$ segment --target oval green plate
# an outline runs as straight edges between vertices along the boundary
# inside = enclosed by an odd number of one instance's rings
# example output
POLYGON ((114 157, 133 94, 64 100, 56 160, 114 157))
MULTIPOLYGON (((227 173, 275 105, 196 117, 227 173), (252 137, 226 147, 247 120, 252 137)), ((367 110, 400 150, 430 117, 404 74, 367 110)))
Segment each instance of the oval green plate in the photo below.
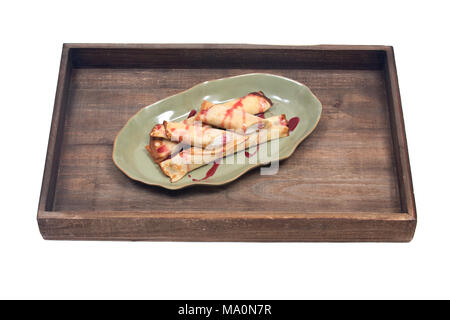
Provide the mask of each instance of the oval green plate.
MULTIPOLYGON (((261 91, 272 100, 273 105, 266 113, 266 118, 285 113, 287 120, 297 116, 301 119, 295 130, 291 131, 289 136, 277 140, 279 147, 278 155, 280 160, 287 158, 294 152, 296 148, 316 127, 321 116, 322 106, 320 102, 313 94, 309 88, 298 82, 284 77, 268 74, 245 74, 243 75, 204 82, 185 91, 157 102, 142 109, 129 120, 118 134, 114 142, 113 159, 116 166, 131 179, 150 185, 155 185, 170 189, 178 189, 196 184, 209 185, 220 185, 233 181, 251 169, 268 163, 270 160, 255 161, 255 157, 243 157, 243 151, 233 156, 240 159, 240 164, 233 164, 225 159, 213 176, 201 181, 193 181, 202 179, 213 164, 204 166, 193 171, 175 183, 171 183, 168 177, 162 173, 159 167, 148 154, 145 148, 149 139, 149 133, 153 126, 164 121, 179 121, 185 119, 193 108, 197 110, 204 99, 216 103, 222 102, 244 96, 250 92, 261 91)), ((273 141, 265 144, 270 155, 273 141)), ((270 159, 261 155, 261 159, 270 159)), ((251 154, 255 152, 255 147, 251 154)))

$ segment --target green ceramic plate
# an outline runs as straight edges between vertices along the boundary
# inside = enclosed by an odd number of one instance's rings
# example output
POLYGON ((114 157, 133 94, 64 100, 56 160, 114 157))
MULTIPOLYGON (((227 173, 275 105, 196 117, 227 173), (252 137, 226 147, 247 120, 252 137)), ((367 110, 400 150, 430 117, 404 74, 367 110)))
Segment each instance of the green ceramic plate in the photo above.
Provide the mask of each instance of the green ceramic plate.
POLYGON ((296 148, 315 128, 321 116, 322 106, 320 102, 305 85, 284 77, 267 74, 246 74, 238 76, 210 81, 199 84, 188 90, 162 100, 143 108, 126 123, 115 139, 113 154, 113 161, 119 169, 132 179, 151 185, 156 185, 169 189, 178 189, 196 184, 211 185, 220 185, 233 181, 251 169, 268 163, 277 158, 277 149, 280 160, 287 158, 294 152, 296 148), (289 136, 262 145, 258 150, 254 149, 248 151, 246 157, 244 151, 230 157, 234 157, 235 161, 230 161, 229 156, 221 161, 214 175, 201 181, 214 164, 209 164, 191 172, 190 177, 186 176, 172 184, 168 177, 164 175, 157 164, 153 162, 145 149, 149 139, 149 132, 153 126, 164 121, 179 121, 185 119, 193 108, 198 110, 202 101, 206 100, 217 103, 240 97, 254 91, 262 91, 272 100, 273 105, 265 114, 266 118, 274 115, 285 114, 287 119, 298 117, 300 121, 295 129, 291 131, 289 136))

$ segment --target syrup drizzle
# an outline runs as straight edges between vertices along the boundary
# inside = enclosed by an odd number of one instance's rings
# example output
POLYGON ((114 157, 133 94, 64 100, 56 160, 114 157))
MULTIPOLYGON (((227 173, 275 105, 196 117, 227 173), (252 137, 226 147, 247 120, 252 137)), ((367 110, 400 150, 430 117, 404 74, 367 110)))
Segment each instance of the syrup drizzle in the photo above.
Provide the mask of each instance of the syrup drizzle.
POLYGON ((165 146, 167 145, 163 145, 159 147, 159 149, 158 147, 156 151, 159 153, 162 153, 168 151, 167 147, 165 146))
POLYGON ((206 118, 207 114, 209 110, 210 109, 203 109, 197 114, 196 119, 196 120, 201 121, 203 122, 206 118))
POLYGON ((225 126, 225 122, 228 117, 229 119, 229 124, 231 124, 232 118, 234 111, 235 110, 243 106, 242 102, 242 98, 241 98, 230 108, 227 110, 226 111, 224 118, 223 118, 221 123, 221 127, 226 128, 225 126))
POLYGON ((295 117, 291 118, 288 122, 288 125, 289 131, 294 131, 297 126, 300 120, 299 117, 295 117))
POLYGON ((251 154, 247 151, 245 151, 245 155, 248 159, 249 158, 253 156, 258 152, 259 148, 259 143, 256 148, 255 152, 251 153, 251 154))
MULTIPOLYGON (((219 165, 221 160, 219 159, 214 162, 212 167, 208 170, 205 176, 201 179, 191 179, 194 181, 203 181, 213 176, 215 173, 219 165)), ((189 176, 190 178, 190 175, 189 176)))
POLYGON ((242 98, 240 98, 233 106, 233 108, 243 107, 242 100, 242 98))
POLYGON ((196 115, 197 111, 193 109, 194 110, 191 110, 187 118, 190 118, 196 115))

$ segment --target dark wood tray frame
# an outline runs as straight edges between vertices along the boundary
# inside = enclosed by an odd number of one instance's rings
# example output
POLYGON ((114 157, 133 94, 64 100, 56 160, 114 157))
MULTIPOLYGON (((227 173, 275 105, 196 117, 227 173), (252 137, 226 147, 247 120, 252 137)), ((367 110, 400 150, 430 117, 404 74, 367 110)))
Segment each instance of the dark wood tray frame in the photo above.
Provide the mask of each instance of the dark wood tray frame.
POLYGON ((390 241, 397 242, 410 241, 413 237, 416 225, 416 212, 406 138, 393 49, 388 46, 295 46, 176 44, 63 44, 61 63, 37 218, 40 231, 44 239, 103 240, 220 241, 390 241), (282 70, 292 65, 313 69, 332 68, 380 68, 384 70, 388 105, 390 117, 393 152, 398 180, 401 213, 360 212, 322 213, 285 212, 275 215, 268 212, 249 212, 179 211, 157 212, 99 210, 91 211, 54 211, 54 205, 61 150, 65 127, 65 116, 72 70, 77 67, 142 68, 148 67, 169 68, 186 63, 191 68, 207 67, 210 59, 214 59, 214 66, 236 68, 244 67, 256 68, 264 62, 282 70), (235 57, 251 55, 251 59, 239 59, 235 57), (160 58, 152 59, 152 54, 160 58))

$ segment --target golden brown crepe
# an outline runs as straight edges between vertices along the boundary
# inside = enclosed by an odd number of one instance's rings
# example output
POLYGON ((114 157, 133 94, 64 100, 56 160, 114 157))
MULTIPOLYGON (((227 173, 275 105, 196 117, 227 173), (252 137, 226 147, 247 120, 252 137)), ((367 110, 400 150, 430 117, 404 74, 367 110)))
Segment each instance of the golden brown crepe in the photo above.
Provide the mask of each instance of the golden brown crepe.
POLYGON ((162 162, 159 165, 161 169, 171 180, 171 182, 175 182, 179 180, 188 173, 211 162, 222 158, 227 155, 234 153, 245 148, 245 143, 248 138, 246 138, 229 142, 218 148, 210 150, 206 150, 201 148, 195 147, 182 151, 173 157, 162 162))
POLYGON ((262 91, 257 92, 253 92, 241 98, 226 102, 221 104, 211 105, 209 104, 201 107, 200 112, 196 115, 195 120, 221 128, 233 130, 241 134, 250 134, 258 130, 270 127, 270 123, 265 120, 253 115, 260 113, 263 113, 269 109, 272 105, 272 101, 264 95, 262 91))
POLYGON ((261 91, 257 92, 253 92, 241 98, 237 99, 221 104, 226 106, 231 107, 235 105, 239 106, 244 109, 247 113, 254 114, 264 113, 266 111, 273 105, 272 101, 264 95, 265 94, 261 91))
POLYGON ((150 155, 156 163, 160 163, 162 161, 166 159, 171 155, 177 152, 177 149, 181 149, 180 148, 179 144, 166 139, 150 137, 150 141, 146 148, 150 155))
MULTIPOLYGON (((174 155, 184 147, 184 148, 188 147, 186 145, 182 145, 176 142, 170 141, 165 134, 165 129, 162 129, 166 138, 160 138, 150 137, 150 143, 146 148, 150 155, 157 164, 167 159, 170 155, 174 155)), ((282 115, 276 116, 266 119, 270 121, 273 127, 277 127, 279 126, 282 128, 278 128, 279 138, 289 135, 289 131, 287 125, 287 121, 284 114, 282 115)), ((271 131, 270 130, 264 131, 257 135, 253 134, 248 136, 249 138, 246 142, 246 148, 248 148, 264 142, 271 139, 270 135, 271 131), (267 132, 267 137, 265 133, 265 132, 267 132)), ((161 126, 163 128, 165 127, 162 124, 161 126)))
POLYGON ((289 136, 289 130, 286 119, 284 114, 280 115, 274 116, 267 119, 267 121, 271 122, 272 126, 268 129, 261 130, 250 135, 248 135, 249 139, 246 142, 246 147, 244 148, 249 148, 266 142, 271 140, 289 136))
MULTIPOLYGON (((241 98, 226 102, 227 103, 219 104, 229 108, 234 107, 240 108, 253 115, 263 113, 269 109, 273 104, 271 100, 265 96, 263 92, 259 91, 260 92, 253 92, 241 98)), ((166 135, 164 126, 161 124, 156 124, 152 129, 150 135, 156 138, 163 138, 168 139, 167 135, 166 135)), ((214 105, 213 103, 206 100, 204 100, 201 105, 200 109, 200 113, 204 113, 214 105)), ((196 115, 182 121, 181 123, 193 125, 196 120, 196 115)))
MULTIPOLYGON (((166 134, 165 129, 163 124, 156 124, 152 129, 150 133, 151 138, 152 137, 169 139, 167 135, 166 134)), ((204 100, 201 106, 201 110, 206 110, 213 106, 214 104, 208 101, 204 100)), ((193 125, 196 120, 195 121, 195 116, 193 116, 180 122, 181 123, 186 124, 193 125)))
POLYGON ((188 150, 183 151, 171 158, 164 161, 159 164, 162 171, 174 182, 178 181, 188 173, 198 168, 223 157, 266 142, 278 138, 284 137, 289 135, 289 131, 284 114, 279 116, 275 116, 267 119, 273 126, 269 129, 264 129, 247 136, 244 144, 240 140, 235 143, 228 143, 221 148, 210 150, 205 150, 200 148, 194 147, 188 150))
POLYGON ((219 129, 197 125, 192 125, 174 122, 170 122, 164 121, 164 125, 167 136, 171 141, 178 142, 197 147, 210 149, 211 150, 220 147, 225 143, 222 142, 241 141, 245 138, 239 134, 219 129))
POLYGON ((283 126, 287 127, 288 126, 288 122, 286 119, 285 113, 280 115, 272 116, 272 117, 265 119, 271 123, 271 126, 283 126))
POLYGON ((150 136, 155 138, 159 138, 168 139, 166 134, 164 126, 161 124, 156 124, 152 129, 150 133, 150 136))
MULTIPOLYGON (((177 142, 170 141, 166 133, 165 128, 163 124, 156 124, 152 129, 150 133, 150 140, 149 144, 145 147, 149 153, 156 163, 158 163, 166 159, 177 152, 182 148, 177 142)), ((186 124, 194 124, 195 120, 194 116, 193 116, 180 122, 186 124)), ((207 109, 214 104, 205 100, 202 104, 200 108, 207 109)))
POLYGON ((215 105, 207 109, 202 109, 195 118, 197 121, 221 128, 229 129, 241 134, 250 134, 258 130, 269 128, 271 124, 266 120, 246 112, 242 105, 241 100, 239 100, 231 106, 224 104, 215 105))
MULTIPOLYGON (((226 152, 231 152, 230 149, 236 147, 234 152, 262 143, 271 139, 262 130, 260 134, 249 135, 243 144, 241 138, 229 134, 224 135, 222 130, 220 138, 218 132, 210 132, 206 135, 198 134, 200 132, 191 130, 185 138, 182 131, 176 131, 175 135, 167 134, 165 124, 158 124, 152 128, 150 135, 150 143, 146 148, 156 163, 162 162, 172 155, 175 159, 170 167, 164 166, 171 170, 176 163, 177 152, 181 150, 181 155, 189 155, 189 157, 201 157, 200 166, 204 165, 204 162, 208 163, 212 159, 217 159, 223 157, 226 152), (190 140, 199 140, 197 145, 203 147, 207 142, 206 149, 194 147, 188 150, 182 150, 183 148, 190 148, 186 145, 176 143, 184 139, 193 144, 195 142, 190 140), (168 136, 175 136, 175 141, 170 141, 168 136)), ((272 101, 264 95, 262 91, 257 92, 253 92, 241 98, 226 102, 220 105, 228 109, 242 109, 247 113, 242 115, 243 119, 252 116, 247 114, 256 114, 266 112, 272 105, 272 101)), ((187 126, 199 125, 199 123, 195 123, 197 117, 193 116, 178 123, 184 125, 184 130, 187 126)), ((282 125, 282 121, 286 122, 284 116, 278 116, 267 119, 274 126, 282 125)), ((215 105, 211 102, 204 100, 200 108, 200 113, 204 113, 215 105)), ((258 129, 268 126, 260 123, 267 122, 258 118, 253 120, 252 124, 258 123, 258 129)), ((189 172, 198 167, 198 163, 194 165, 189 165, 189 172)), ((210 128, 211 127, 201 122, 202 127, 210 128)), ((182 129, 181 125, 177 125, 178 129, 182 129)), ((284 136, 284 133, 280 132, 280 137, 284 136)), ((244 121, 245 127, 249 124, 244 121)))

